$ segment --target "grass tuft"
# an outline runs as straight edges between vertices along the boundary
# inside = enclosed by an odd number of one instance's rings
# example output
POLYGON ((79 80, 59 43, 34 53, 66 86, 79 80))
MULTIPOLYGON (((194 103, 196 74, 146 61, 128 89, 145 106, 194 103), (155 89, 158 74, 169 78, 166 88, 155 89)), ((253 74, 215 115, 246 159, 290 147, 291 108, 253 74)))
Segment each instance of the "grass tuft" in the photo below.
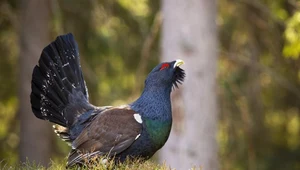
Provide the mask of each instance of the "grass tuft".
MULTIPOLYGON (((84 170, 116 170, 114 169, 123 170, 170 170, 172 169, 165 164, 161 165, 150 160, 146 161, 136 160, 131 161, 127 161, 123 163, 115 164, 114 161, 108 160, 104 158, 99 158, 91 160, 88 162, 81 166, 74 166, 68 169, 73 170, 79 170, 77 169, 84 170)), ((62 162, 54 162, 52 161, 49 166, 50 167, 45 167, 35 163, 36 162, 29 162, 29 161, 15 165, 9 165, 4 161, 0 161, 0 169, 9 170, 65 170, 66 168, 66 161, 62 162)))
POLYGON ((124 163, 120 163, 116 164, 113 160, 110 160, 105 157, 97 157, 99 158, 94 158, 85 163, 83 166, 77 166, 70 168, 71 170, 84 169, 103 170, 117 170, 115 169, 122 170, 166 170, 170 170, 172 169, 165 164, 163 164, 161 165, 150 160, 146 161, 143 161, 139 159, 133 159, 135 160, 129 159, 127 159, 124 163))
MULTIPOLYGON (((150 160, 146 161, 142 161, 138 159, 134 160, 128 160, 123 163, 115 164, 115 162, 111 160, 107 160, 106 158, 97 158, 93 159, 81 166, 74 166, 68 169, 73 170, 175 170, 168 166, 164 163, 163 164, 159 164, 150 160)), ((49 167, 45 167, 35 163, 36 162, 30 162, 28 161, 24 163, 21 163, 17 165, 8 165, 5 160, 1 161, 0 162, 0 169, 9 170, 66 170, 66 160, 63 160, 59 162, 55 161, 51 161, 49 167)), ((202 170, 202 168, 198 168, 194 167, 189 170, 202 170)))

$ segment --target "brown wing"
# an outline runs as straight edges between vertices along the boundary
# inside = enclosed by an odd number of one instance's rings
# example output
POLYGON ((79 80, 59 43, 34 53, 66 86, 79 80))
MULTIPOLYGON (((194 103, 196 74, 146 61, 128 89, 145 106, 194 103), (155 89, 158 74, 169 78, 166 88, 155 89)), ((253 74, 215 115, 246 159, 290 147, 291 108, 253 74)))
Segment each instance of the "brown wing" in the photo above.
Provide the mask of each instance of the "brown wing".
POLYGON ((72 143, 72 151, 69 156, 68 161, 68 166, 71 166, 77 163, 81 162, 90 157, 96 155, 114 155, 119 153, 128 148, 136 139, 140 134, 142 129, 142 125, 135 120, 134 115, 136 112, 127 107, 123 108, 112 108, 105 111, 96 116, 88 127, 85 128, 80 134, 72 143))

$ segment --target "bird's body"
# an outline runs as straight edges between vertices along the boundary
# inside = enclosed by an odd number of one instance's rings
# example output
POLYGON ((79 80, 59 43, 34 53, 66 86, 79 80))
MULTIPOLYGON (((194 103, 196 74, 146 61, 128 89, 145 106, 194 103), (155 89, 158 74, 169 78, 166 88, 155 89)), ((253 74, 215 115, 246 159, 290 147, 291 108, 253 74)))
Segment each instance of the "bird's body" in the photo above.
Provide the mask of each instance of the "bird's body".
POLYGON ((32 88, 31 99, 32 109, 36 117, 55 123, 54 129, 58 136, 67 142, 72 146, 72 150, 69 155, 67 167, 82 163, 92 157, 106 155, 120 161, 124 161, 127 157, 148 159, 159 149, 164 145, 168 138, 172 124, 172 116, 170 96, 173 87, 182 82, 185 75, 183 70, 177 66, 182 64, 182 60, 162 63, 155 67, 149 74, 145 82, 145 87, 140 97, 135 101, 130 104, 116 107, 110 106, 97 107, 89 103, 87 90, 80 67, 78 47, 71 33, 59 37, 45 48, 42 53, 38 64, 34 69, 32 79, 32 88))

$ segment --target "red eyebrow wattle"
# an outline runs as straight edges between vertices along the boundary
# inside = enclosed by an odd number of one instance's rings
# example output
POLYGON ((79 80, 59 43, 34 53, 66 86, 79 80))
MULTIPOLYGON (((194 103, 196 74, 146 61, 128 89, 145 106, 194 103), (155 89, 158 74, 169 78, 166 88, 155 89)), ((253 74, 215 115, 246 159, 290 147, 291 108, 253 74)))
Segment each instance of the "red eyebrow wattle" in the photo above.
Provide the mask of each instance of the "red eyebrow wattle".
POLYGON ((169 64, 167 63, 163 63, 160 69, 161 70, 162 70, 169 67, 169 64))

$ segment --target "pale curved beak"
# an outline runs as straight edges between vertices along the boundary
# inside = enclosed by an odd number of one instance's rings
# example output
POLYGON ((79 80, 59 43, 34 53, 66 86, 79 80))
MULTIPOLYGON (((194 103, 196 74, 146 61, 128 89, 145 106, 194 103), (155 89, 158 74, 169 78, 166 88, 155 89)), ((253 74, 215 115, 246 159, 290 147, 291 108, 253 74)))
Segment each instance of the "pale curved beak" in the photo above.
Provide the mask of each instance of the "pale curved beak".
POLYGON ((184 64, 184 61, 180 59, 177 59, 176 61, 175 59, 174 68, 177 67, 182 66, 180 65, 184 64))

